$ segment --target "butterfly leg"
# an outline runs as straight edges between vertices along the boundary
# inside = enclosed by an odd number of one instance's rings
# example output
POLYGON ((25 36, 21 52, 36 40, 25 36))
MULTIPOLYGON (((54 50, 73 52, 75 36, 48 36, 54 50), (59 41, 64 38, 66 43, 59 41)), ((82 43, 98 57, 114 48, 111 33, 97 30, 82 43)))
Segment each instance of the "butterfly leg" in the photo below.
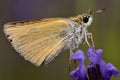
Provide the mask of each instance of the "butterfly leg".
POLYGON ((94 46, 94 42, 92 33, 89 33, 88 31, 87 35, 90 40, 91 40, 92 44, 92 46, 94 46))
POLYGON ((70 48, 70 52, 69 63, 69 73, 73 68, 74 70, 77 66, 77 64, 76 60, 71 60, 71 55, 72 57, 73 52, 72 48, 70 48))
POLYGON ((85 34, 85 41, 87 44, 89 48, 90 45, 88 41, 88 35, 86 31, 85 34))
POLYGON ((71 71, 71 57, 73 53, 72 48, 70 46, 70 51, 69 62, 69 71, 71 71))

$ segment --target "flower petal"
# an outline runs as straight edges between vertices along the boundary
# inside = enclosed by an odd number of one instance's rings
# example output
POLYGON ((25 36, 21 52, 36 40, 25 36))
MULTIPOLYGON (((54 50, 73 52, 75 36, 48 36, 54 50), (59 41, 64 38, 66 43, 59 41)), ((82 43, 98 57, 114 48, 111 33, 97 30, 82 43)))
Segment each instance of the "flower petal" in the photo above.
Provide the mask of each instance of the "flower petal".
POLYGON ((85 57, 83 51, 79 50, 74 53, 73 54, 71 57, 72 60, 78 60, 79 62, 79 66, 74 70, 70 73, 70 75, 72 78, 72 80, 86 80, 87 76, 87 72, 85 67, 84 62, 85 57))
POLYGON ((74 53, 73 54, 71 57, 72 60, 84 60, 85 59, 84 52, 82 50, 78 50, 74 53))
POLYGON ((93 46, 91 46, 88 50, 88 54, 90 62, 93 64, 95 64, 97 61, 97 55, 93 46))
POLYGON ((104 79, 106 80, 110 80, 111 76, 114 75, 114 77, 118 77, 119 72, 111 63, 107 63, 105 66, 104 71, 104 79))

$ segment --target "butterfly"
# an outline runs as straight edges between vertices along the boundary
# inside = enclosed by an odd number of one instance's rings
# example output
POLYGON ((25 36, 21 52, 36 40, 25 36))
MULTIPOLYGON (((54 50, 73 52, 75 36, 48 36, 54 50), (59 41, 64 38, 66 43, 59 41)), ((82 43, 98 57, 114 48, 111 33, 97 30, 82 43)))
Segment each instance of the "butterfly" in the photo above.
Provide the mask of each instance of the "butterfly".
MULTIPOLYGON (((93 12, 89 10, 89 11, 80 15, 74 16, 76 17, 62 18, 48 18, 37 20, 21 21, 15 22, 11 22, 4 25, 4 29, 3 30, 6 36, 12 45, 13 48, 25 58, 25 60, 27 60, 31 62, 37 66, 39 66, 42 64, 47 64, 53 60, 60 52, 66 49, 70 49, 70 53, 71 55, 73 50, 78 48, 80 44, 84 41, 88 44, 88 46, 90 45, 88 41, 88 35, 91 35, 91 40, 93 40, 92 38, 92 34, 88 32, 88 26, 90 26, 93 20, 92 13, 93 12)), ((100 12, 99 10, 98 12, 100 12)))

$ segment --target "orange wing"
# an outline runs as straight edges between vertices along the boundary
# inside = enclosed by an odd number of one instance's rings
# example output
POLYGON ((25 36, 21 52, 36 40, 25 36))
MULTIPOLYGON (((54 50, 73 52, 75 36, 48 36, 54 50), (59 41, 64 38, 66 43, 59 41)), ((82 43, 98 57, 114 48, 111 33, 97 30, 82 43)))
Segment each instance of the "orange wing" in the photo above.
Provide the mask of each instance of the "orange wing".
POLYGON ((40 20, 36 20, 21 22, 17 22, 9 23, 5 25, 4 26, 4 31, 6 35, 11 42, 12 46, 27 60, 33 63, 38 66, 40 66, 45 60, 45 63, 47 63, 51 61, 60 51, 64 48, 68 41, 68 33, 71 29, 71 27, 68 22, 67 19, 61 18, 49 18, 47 19, 40 20))

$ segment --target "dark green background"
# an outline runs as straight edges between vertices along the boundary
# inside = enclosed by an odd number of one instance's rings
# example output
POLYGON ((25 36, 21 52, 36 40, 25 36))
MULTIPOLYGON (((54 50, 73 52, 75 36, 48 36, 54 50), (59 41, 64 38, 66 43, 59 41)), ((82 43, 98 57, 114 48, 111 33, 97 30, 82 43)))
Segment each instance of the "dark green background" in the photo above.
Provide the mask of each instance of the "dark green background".
MULTIPOLYGON (((120 19, 120 0, 0 0, 0 80, 71 80, 69 76, 68 66, 69 54, 69 50, 64 51, 51 63, 47 66, 45 66, 37 67, 27 61, 24 60, 10 45, 4 35, 3 30, 2 32, 3 26, 4 24, 8 22, 15 21, 23 20, 36 19, 48 17, 65 17, 74 16, 82 13, 87 11, 90 7, 93 10, 98 10, 96 9, 106 8, 105 12, 100 14, 94 15, 94 19, 93 24, 89 27, 89 31, 93 33, 96 48, 102 48, 104 52, 103 57, 106 62, 110 62, 115 65, 119 70, 120 68, 120 19)), ((87 52, 87 47, 84 45, 80 45, 80 48, 87 52)), ((120 77, 116 79, 112 78, 111 80, 120 80, 120 77)), ((88 63, 87 60, 86 63, 88 63)))

